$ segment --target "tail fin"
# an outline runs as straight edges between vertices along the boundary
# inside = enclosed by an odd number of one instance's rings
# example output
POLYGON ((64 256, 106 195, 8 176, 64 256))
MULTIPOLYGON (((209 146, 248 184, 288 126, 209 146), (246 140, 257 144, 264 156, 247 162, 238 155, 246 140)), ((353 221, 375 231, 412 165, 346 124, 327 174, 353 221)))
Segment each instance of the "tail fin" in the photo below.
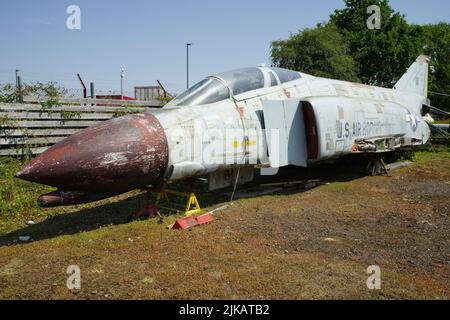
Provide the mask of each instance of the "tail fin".
POLYGON ((393 89, 395 90, 418 94, 427 97, 428 93, 428 75, 429 67, 428 65, 429 59, 426 55, 422 55, 417 58, 416 63, 413 63, 407 71, 400 79, 396 84, 393 89))

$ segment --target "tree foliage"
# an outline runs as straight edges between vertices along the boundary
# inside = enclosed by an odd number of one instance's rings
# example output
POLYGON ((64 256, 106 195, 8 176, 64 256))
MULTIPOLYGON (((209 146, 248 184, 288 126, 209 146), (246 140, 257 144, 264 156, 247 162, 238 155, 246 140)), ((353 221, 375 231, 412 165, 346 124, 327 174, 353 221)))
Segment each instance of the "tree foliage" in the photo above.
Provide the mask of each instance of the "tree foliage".
POLYGON ((330 23, 335 25, 348 42, 351 54, 359 65, 359 76, 362 82, 391 88, 422 51, 421 41, 422 29, 417 26, 410 26, 401 14, 393 11, 387 0, 345 0, 345 9, 337 10, 330 16, 330 23), (367 10, 372 5, 377 5, 380 9, 381 29, 368 29, 367 22, 371 15, 367 10))
POLYGON ((420 26, 423 30, 423 35, 425 46, 425 53, 431 58, 430 65, 429 87, 431 100, 433 105, 450 111, 450 97, 435 94, 434 92, 450 94, 450 24, 446 23, 440 23, 435 25, 430 25, 420 26))
POLYGON ((33 83, 25 84, 20 92, 14 85, 10 84, 6 84, 0 88, 0 102, 7 102, 11 103, 17 101, 19 96, 25 97, 30 96, 37 98, 43 97, 48 98, 49 101, 53 100, 57 100, 58 98, 66 96, 68 92, 65 88, 60 87, 57 83, 53 82, 44 83, 38 82, 33 83))
POLYGON ((335 78, 352 81, 358 81, 357 72, 358 68, 354 60, 349 54, 349 50, 343 38, 335 27, 331 25, 320 25, 314 29, 305 29, 294 35, 292 35, 286 40, 274 41, 272 44, 272 60, 274 65, 277 66, 295 70, 300 70, 321 77, 335 78))
MULTIPOLYGON (((293 34, 286 40, 272 42, 272 60, 274 65, 305 72, 313 75, 361 82, 379 86, 392 87, 419 55, 424 54, 431 56, 429 86, 431 91, 450 94, 450 24, 442 23, 431 25, 419 25, 409 24, 401 13, 393 11, 388 0, 344 0, 345 5, 343 9, 335 10, 330 16, 330 21, 313 29, 300 30, 297 34, 293 34), (381 24, 379 29, 368 28, 367 23, 372 14, 368 9, 371 5, 377 5, 380 9, 381 24)), ((429 93, 433 105, 450 110, 450 97, 429 93)))

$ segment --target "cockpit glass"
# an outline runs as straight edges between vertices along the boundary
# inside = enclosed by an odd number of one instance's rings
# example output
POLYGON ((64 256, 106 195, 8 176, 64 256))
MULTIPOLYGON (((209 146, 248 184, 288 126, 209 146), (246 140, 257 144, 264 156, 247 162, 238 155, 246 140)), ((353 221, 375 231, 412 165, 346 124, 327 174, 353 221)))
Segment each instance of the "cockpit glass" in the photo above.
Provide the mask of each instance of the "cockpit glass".
POLYGON ((270 80, 271 82, 271 86, 277 86, 278 84, 278 83, 274 74, 272 71, 269 71, 270 80))
MULTIPOLYGON (((265 79, 263 71, 259 68, 254 67, 250 68, 246 68, 220 73, 215 76, 206 78, 179 95, 173 100, 166 105, 169 106, 190 106, 210 104, 230 98, 230 89, 234 96, 250 91, 260 89, 265 87, 265 79), (226 84, 221 81, 219 79, 223 80, 226 84)), ((270 78, 270 86, 268 83, 266 87, 279 85, 275 75, 276 73, 280 83, 284 83, 302 78, 299 72, 274 67, 267 71, 270 78)))
POLYGON ((300 73, 295 71, 280 68, 272 67, 271 69, 276 73, 281 83, 284 83, 295 80, 300 79, 301 77, 300 73))
POLYGON ((254 67, 255 68, 247 68, 230 71, 219 74, 217 76, 224 80, 227 84, 234 95, 238 95, 242 93, 262 88, 264 87, 264 75, 262 71, 258 68, 254 67))
POLYGON ((167 106, 191 106, 209 104, 221 101, 230 98, 229 90, 222 82, 216 79, 212 78, 206 78, 179 95, 174 99, 167 104, 167 106))

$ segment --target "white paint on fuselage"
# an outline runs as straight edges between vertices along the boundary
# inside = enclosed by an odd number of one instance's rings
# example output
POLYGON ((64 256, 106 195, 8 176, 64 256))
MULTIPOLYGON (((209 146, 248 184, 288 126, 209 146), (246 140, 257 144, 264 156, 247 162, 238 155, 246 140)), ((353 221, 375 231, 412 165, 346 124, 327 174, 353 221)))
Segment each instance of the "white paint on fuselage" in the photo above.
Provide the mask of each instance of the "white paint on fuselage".
POLYGON ((234 101, 230 99, 211 104, 187 107, 165 107, 155 114, 165 130, 169 147, 169 178, 175 180, 209 173, 242 165, 249 156, 249 148, 254 147, 252 164, 264 164, 268 163, 267 148, 260 116, 264 100, 298 99, 310 101, 315 106, 316 120, 320 130, 319 143, 320 151, 319 160, 350 152, 355 139, 368 139, 380 136, 402 135, 407 141, 420 138, 423 144, 429 137, 429 129, 423 121, 412 131, 414 119, 419 122, 422 105, 427 101, 426 97, 394 90, 335 80, 320 78, 301 73, 302 78, 272 87, 267 87, 243 93, 234 97, 234 101), (348 135, 344 140, 339 129, 347 123, 356 125, 356 135, 348 135), (372 123, 379 124, 363 134, 358 128, 358 123, 364 123, 365 128, 372 123), (235 130, 232 137, 226 135, 231 131, 235 130), (248 135, 248 142, 243 142, 248 135))

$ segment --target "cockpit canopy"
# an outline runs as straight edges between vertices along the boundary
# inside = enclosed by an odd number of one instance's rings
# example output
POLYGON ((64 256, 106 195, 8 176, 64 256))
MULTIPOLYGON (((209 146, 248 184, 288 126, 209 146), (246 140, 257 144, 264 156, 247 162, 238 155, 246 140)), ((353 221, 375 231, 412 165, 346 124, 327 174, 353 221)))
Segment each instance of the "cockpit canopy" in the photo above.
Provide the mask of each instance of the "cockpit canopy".
POLYGON ((191 106, 209 104, 221 101, 230 98, 230 95, 236 96, 243 93, 263 88, 274 86, 301 78, 301 73, 281 68, 255 67, 250 67, 226 72, 211 76, 197 83, 168 103, 167 106, 191 106))

